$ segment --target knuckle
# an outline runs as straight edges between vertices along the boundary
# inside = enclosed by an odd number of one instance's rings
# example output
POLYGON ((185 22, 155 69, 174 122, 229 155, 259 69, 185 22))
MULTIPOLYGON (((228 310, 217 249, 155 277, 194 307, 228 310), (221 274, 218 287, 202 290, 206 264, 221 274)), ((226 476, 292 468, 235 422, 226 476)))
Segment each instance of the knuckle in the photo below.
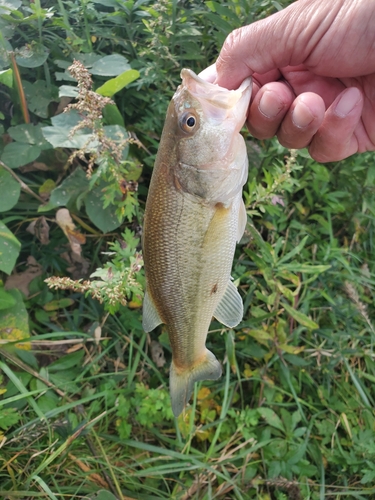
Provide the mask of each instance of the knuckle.
POLYGON ((243 28, 238 28, 230 33, 225 40, 221 50, 216 64, 220 69, 220 66, 226 64, 233 59, 236 55, 236 48, 240 46, 243 33, 243 28))

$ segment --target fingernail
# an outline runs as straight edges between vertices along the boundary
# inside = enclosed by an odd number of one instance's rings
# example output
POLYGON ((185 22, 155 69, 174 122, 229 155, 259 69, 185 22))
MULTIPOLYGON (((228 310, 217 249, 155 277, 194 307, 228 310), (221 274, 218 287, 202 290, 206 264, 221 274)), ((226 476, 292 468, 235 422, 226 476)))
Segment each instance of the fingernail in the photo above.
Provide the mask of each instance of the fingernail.
POLYGON ((307 126, 314 120, 314 116, 308 106, 307 106, 302 102, 298 102, 295 107, 292 113, 292 120, 295 125, 299 128, 303 128, 307 126))
POLYGON ((335 111, 334 111, 336 115, 342 118, 348 115, 357 105, 361 98, 361 92, 357 88, 353 87, 345 91, 336 105, 335 111))
POLYGON ((277 116, 284 106, 280 100, 275 92, 265 91, 260 100, 258 107, 260 111, 265 117, 269 118, 273 118, 277 116))

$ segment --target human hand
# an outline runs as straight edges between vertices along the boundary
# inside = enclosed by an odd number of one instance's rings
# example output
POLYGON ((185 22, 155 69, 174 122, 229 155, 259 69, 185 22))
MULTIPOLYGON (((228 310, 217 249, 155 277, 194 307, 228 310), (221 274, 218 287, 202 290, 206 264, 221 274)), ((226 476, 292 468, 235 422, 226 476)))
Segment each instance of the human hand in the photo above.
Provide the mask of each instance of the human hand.
POLYGON ((358 152, 375 151, 375 0, 332 0, 326 3, 319 0, 299 0, 283 10, 265 19, 234 31, 227 37, 215 65, 203 71, 201 77, 230 89, 237 88, 246 77, 253 75, 253 94, 246 125, 255 138, 264 139, 277 135, 281 144, 289 148, 302 148, 307 146, 312 157, 317 161, 326 162, 339 160, 358 152))

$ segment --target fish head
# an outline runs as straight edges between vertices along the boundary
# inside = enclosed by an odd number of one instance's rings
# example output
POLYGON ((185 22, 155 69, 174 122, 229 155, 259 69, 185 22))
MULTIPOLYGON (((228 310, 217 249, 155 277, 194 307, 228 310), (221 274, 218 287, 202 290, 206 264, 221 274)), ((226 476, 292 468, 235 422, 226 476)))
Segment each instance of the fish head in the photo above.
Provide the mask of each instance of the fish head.
POLYGON ((181 188, 190 193, 214 201, 224 201, 220 195, 223 183, 236 184, 227 187, 225 197, 231 196, 239 191, 247 178, 247 163, 246 150, 243 139, 239 133, 246 119, 251 93, 251 78, 246 79, 237 90, 229 90, 210 83, 202 79, 189 69, 183 69, 181 73, 182 83, 177 90, 172 100, 171 107, 175 122, 176 157, 175 174, 181 188), (244 165, 244 156, 246 161, 244 165))

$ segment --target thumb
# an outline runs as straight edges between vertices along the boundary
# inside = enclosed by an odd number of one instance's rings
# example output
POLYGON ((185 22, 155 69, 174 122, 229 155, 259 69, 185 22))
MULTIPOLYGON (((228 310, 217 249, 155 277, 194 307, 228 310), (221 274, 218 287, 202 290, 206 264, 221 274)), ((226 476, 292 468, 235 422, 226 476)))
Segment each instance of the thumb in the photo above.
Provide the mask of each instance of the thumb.
POLYGON ((294 66, 301 64, 306 60, 320 39, 325 33, 336 16, 342 4, 342 0, 334 0, 330 2, 321 2, 321 0, 299 0, 283 10, 265 19, 233 31, 226 39, 216 62, 217 78, 215 82, 219 85, 231 89, 238 88, 244 79, 254 73, 263 74, 289 65, 294 66))

